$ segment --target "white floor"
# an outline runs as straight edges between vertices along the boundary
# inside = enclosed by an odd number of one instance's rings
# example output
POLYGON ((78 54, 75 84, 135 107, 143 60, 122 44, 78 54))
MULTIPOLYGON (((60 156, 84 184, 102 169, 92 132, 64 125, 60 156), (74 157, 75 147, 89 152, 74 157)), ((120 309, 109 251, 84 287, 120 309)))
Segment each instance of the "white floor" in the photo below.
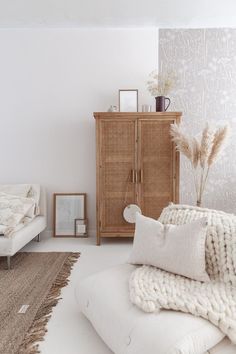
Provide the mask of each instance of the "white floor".
POLYGON ((53 309, 53 313, 48 325, 48 332, 45 337, 45 341, 40 344, 41 354, 110 354, 112 353, 96 333, 85 317, 79 312, 75 296, 75 289, 80 280, 88 275, 104 269, 111 266, 123 263, 126 261, 130 252, 132 243, 130 239, 122 240, 105 240, 101 246, 96 246, 94 238, 89 238, 85 240, 72 238, 63 239, 53 238, 48 239, 42 239, 40 243, 32 241, 21 251, 34 251, 38 252, 63 251, 81 252, 81 255, 72 272, 69 285, 62 290, 62 299, 57 306, 53 309))
MULTIPOLYGON (((88 275, 107 268, 108 267, 120 264, 126 262, 131 249, 132 243, 131 239, 115 240, 105 240, 100 247, 96 246, 94 238, 89 238, 84 240, 72 238, 64 239, 50 238, 48 239, 42 239, 40 243, 33 241, 26 246, 22 251, 48 252, 55 251, 81 252, 81 255, 72 272, 69 285, 62 290, 62 299, 59 303, 53 310, 52 316, 48 324, 48 332, 45 337, 45 341, 40 343, 41 354, 113 354, 96 333, 86 318, 80 313, 76 302, 75 293, 75 289, 82 278, 88 275)), ((229 340, 225 339, 224 343, 211 350, 209 354, 236 354, 235 346, 231 346, 229 340)))

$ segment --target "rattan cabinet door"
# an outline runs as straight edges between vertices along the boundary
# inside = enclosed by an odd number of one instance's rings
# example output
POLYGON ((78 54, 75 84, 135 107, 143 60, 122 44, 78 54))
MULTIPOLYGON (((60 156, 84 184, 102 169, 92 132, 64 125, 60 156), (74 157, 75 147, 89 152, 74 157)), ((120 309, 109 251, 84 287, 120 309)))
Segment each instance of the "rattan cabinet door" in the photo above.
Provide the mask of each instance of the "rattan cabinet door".
POLYGON ((169 120, 163 120, 139 120, 138 127, 138 152, 139 150, 138 158, 139 180, 138 189, 139 187, 138 202, 144 215, 155 218, 158 218, 163 208, 171 201, 176 202, 176 152, 170 136, 170 124, 175 121, 169 120))
POLYGON ((100 144, 99 189, 99 215, 100 229, 101 233, 108 232, 111 234, 114 233, 117 235, 132 231, 134 227, 123 219, 123 212, 125 205, 136 202, 136 186, 134 182, 134 175, 136 164, 136 156, 135 152, 136 146, 136 123, 135 119, 127 120, 120 120, 100 120, 100 132, 99 130, 100 144))

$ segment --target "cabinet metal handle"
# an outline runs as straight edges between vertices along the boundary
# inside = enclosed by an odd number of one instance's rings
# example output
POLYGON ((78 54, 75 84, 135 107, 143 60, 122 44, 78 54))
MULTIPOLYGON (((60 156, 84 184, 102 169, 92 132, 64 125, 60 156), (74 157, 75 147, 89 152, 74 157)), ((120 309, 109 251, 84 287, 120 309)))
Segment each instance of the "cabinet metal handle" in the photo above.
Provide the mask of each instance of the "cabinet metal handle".
POLYGON ((135 183, 135 172, 132 168, 131 173, 131 182, 134 183, 135 183))
POLYGON ((140 181, 139 179, 140 183, 143 183, 143 171, 141 168, 140 173, 140 181))
POLYGON ((136 169, 135 174, 135 183, 138 183, 139 182, 138 177, 138 171, 136 169))
POLYGON ((131 183, 143 183, 143 170, 139 170, 139 171, 132 169, 131 172, 131 183))

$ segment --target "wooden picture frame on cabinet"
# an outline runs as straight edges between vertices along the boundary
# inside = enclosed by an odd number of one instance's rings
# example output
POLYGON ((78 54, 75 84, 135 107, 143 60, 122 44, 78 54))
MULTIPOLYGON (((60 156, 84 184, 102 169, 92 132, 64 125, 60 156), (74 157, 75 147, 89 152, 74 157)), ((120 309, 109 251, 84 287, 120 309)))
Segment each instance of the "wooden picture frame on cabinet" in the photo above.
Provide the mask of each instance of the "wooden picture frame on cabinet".
POLYGON ((119 111, 122 112, 138 112, 138 89, 120 89, 119 92, 119 111))

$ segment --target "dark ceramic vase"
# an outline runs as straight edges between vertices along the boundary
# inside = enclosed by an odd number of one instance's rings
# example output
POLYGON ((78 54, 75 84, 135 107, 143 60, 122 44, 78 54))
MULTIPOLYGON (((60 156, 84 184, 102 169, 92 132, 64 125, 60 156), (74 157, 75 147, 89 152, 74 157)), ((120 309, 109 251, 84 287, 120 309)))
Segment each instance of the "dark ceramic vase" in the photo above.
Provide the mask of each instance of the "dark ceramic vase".
POLYGON ((169 107, 171 102, 169 98, 164 96, 157 96, 156 98, 155 96, 156 104, 156 112, 165 112, 168 108, 169 107), (168 102, 166 107, 166 101, 168 102))

